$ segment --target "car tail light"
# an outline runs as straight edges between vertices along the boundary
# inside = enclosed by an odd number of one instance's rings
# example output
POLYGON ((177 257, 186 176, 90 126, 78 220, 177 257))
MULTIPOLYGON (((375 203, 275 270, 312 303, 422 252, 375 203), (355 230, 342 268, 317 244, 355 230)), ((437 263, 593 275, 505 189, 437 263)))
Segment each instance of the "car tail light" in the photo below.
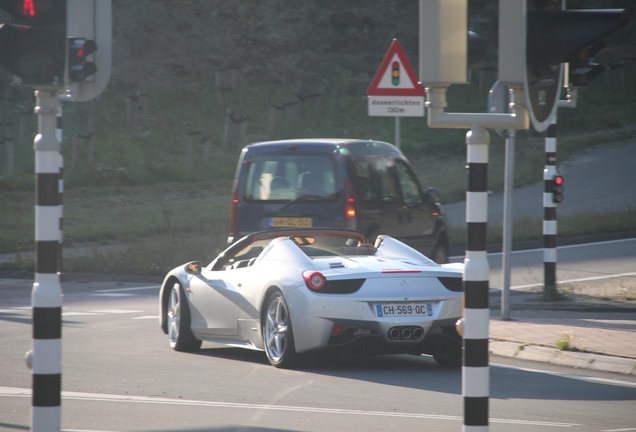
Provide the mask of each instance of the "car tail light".
POLYGON ((349 221, 356 217, 356 206, 354 192, 352 183, 349 179, 345 179, 345 220, 349 221))
POLYGON ((339 335, 343 333, 345 331, 346 327, 347 326, 343 325, 334 324, 334 325, 332 329, 332 335, 339 335))
POLYGON ((234 236, 238 234, 237 227, 238 229, 237 218, 237 208, 239 200, 238 199, 238 181, 235 181, 233 187, 231 204, 230 213, 230 234, 234 236))
POLYGON ((326 282, 326 279, 320 272, 309 270, 303 272, 303 277, 307 287, 313 291, 318 291, 323 288, 326 282))

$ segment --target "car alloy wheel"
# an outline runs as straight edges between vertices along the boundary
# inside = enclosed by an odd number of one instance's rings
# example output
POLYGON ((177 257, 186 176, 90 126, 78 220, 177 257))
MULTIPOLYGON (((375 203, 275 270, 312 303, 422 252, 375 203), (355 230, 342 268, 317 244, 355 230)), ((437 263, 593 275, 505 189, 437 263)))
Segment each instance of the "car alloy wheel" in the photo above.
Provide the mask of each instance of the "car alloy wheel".
POLYGON ((178 288, 179 290, 179 285, 175 284, 170 293, 169 302, 167 312, 167 323, 168 335, 170 343, 171 348, 175 348, 179 332, 180 322, 180 306, 178 288))
POLYGON ((193 334, 190 328, 190 316, 187 301, 183 289, 179 283, 175 283, 169 295, 168 303, 166 312, 167 320, 167 327, 170 347, 177 351, 193 351, 200 348, 202 341, 196 339, 193 334))
POLYGON ((276 292, 268 298, 266 311, 263 326, 263 332, 265 349, 268 359, 272 365, 283 368, 291 366, 295 359, 295 350, 291 322, 286 302, 281 292, 276 292))

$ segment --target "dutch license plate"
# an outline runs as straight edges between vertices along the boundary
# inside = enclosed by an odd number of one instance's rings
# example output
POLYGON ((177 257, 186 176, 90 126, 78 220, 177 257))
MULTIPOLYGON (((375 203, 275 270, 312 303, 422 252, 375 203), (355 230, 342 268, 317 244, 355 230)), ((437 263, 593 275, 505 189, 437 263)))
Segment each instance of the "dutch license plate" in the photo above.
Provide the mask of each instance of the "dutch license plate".
POLYGON ((312 227, 313 223, 312 218, 303 218, 281 217, 274 217, 272 221, 272 227, 312 227))
POLYGON ((432 307, 430 303, 402 304, 396 304, 392 303, 390 304, 377 304, 375 305, 377 317, 387 317, 410 316, 432 316, 432 307))

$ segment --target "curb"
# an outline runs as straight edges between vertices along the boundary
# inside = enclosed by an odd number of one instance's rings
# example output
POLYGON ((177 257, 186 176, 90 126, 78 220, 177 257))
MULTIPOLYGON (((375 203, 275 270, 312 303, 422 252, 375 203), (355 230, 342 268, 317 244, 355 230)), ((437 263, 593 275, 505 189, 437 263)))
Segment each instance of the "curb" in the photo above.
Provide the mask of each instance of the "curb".
POLYGON ((489 353, 495 355, 533 361, 548 363, 556 365, 567 366, 576 368, 618 373, 629 375, 636 375, 636 359, 609 356, 591 353, 563 351, 557 349, 534 345, 491 339, 489 342, 489 353))

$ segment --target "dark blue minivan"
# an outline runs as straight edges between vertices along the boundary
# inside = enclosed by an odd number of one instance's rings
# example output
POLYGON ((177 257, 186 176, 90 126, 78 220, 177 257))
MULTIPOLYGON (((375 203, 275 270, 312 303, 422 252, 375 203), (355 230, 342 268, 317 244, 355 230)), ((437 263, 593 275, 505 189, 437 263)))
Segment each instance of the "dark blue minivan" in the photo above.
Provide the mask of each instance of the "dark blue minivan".
POLYGON ((408 161, 398 148, 388 143, 370 140, 340 139, 298 139, 255 143, 245 146, 240 157, 234 180, 231 207, 229 244, 254 231, 288 227, 325 227, 349 229, 361 232, 373 243, 378 235, 385 234, 400 240, 439 263, 447 263, 449 243, 443 208, 440 204, 438 190, 431 188, 423 190, 408 161))

